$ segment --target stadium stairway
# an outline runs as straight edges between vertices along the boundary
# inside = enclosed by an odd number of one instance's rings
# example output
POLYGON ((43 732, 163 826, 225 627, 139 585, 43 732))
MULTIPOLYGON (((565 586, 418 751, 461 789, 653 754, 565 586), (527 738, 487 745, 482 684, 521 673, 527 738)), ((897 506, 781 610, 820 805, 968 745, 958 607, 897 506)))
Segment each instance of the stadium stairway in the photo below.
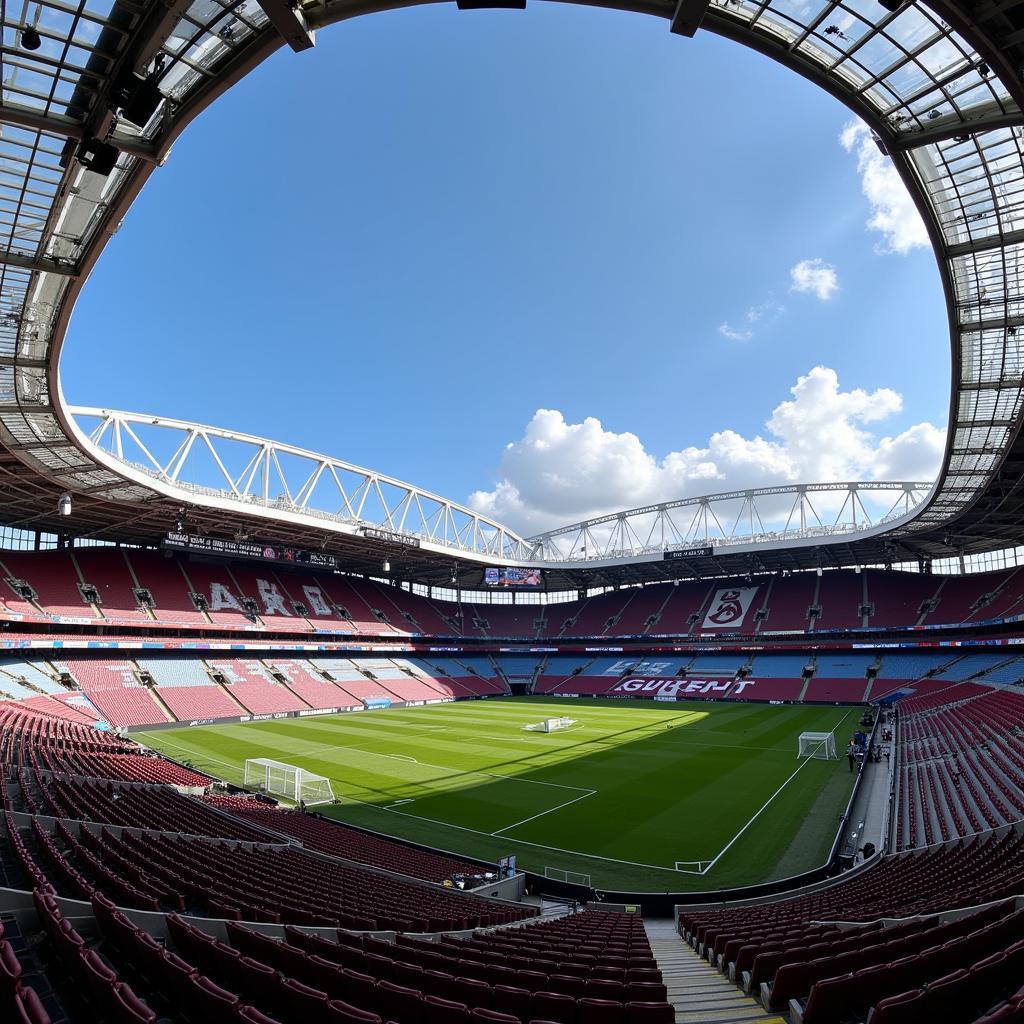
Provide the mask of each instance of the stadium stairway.
POLYGON ((651 948, 667 988, 668 1000, 675 1007, 677 1024, 785 1024, 787 1018, 767 1011, 754 999, 742 992, 683 941, 670 920, 646 920, 645 927, 651 948))

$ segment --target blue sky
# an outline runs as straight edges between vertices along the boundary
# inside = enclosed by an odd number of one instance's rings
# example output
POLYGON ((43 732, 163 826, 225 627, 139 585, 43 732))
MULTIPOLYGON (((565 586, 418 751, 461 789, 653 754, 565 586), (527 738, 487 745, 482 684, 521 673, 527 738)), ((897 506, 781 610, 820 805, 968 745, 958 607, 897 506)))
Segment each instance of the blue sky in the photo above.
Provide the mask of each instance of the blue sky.
POLYGON ((862 137, 846 150, 838 139, 851 115, 824 93, 759 55, 705 33, 684 41, 657 18, 536 3, 523 12, 465 12, 444 4, 358 19, 321 31, 312 53, 280 52, 206 112, 180 139, 107 248, 77 306, 61 365, 65 394, 72 402, 157 413, 243 430, 334 454, 465 500, 527 529, 630 504, 802 476, 920 474, 936 462, 948 405, 948 337, 938 275, 929 248, 891 253, 892 234, 868 228, 873 211, 857 160, 880 163, 862 137), (800 262, 835 279, 811 275, 812 290, 793 291, 793 270, 800 262), (811 376, 795 399, 790 390, 818 364, 836 374, 811 376))

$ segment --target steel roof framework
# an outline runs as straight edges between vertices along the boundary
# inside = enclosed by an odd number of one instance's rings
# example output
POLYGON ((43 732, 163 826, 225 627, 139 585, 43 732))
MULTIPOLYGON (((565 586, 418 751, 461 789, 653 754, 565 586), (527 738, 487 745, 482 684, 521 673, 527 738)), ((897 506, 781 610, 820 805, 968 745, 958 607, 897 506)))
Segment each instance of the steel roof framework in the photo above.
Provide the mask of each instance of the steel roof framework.
MULTIPOLYGON (((0 489, 6 521, 57 530, 56 497, 65 490, 76 495, 76 528, 100 536, 150 540, 167 528, 184 493, 173 498, 96 457, 74 427, 60 397, 57 359, 77 293, 120 219, 190 119, 284 43, 265 11, 274 1, 86 0, 80 3, 46 2, 0 7, 3 35, 0 74, 0 489), (160 94, 141 126, 126 117, 127 101, 140 82, 156 85, 160 94), (82 151, 108 145, 112 167, 97 167, 82 151), (21 45, 21 34, 30 23, 40 32, 41 46, 33 52, 21 45)), ((951 329, 953 380, 946 458, 940 479, 918 513, 887 532, 884 544, 925 556, 998 547, 1024 537, 1023 452, 1015 446, 1022 420, 1021 263, 1024 253, 1024 84, 1024 0, 908 3, 892 13, 874 1, 716 0, 702 12, 701 4, 622 0, 609 6, 663 17, 684 35, 701 27, 752 46, 819 84, 862 117, 893 161, 923 214, 942 272, 951 329)), ((308 0, 299 6, 303 24, 311 30, 354 16, 408 4, 403 0, 308 0)), ((194 515, 214 529, 248 522, 246 511, 213 510, 193 496, 194 515)), ((833 560, 864 561, 878 557, 877 533, 861 543, 829 544, 833 560)), ((282 519, 276 529, 297 529, 282 519)), ((259 519, 248 525, 273 530, 259 519)))

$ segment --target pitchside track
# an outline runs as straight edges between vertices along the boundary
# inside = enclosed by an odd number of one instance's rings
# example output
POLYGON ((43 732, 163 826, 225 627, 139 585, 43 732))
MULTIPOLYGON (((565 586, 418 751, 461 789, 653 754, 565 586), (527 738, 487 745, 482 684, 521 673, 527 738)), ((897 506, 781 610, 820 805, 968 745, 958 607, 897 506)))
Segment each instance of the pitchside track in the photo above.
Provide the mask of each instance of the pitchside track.
POLYGON ((342 820, 437 847, 492 859, 514 852, 522 866, 541 872, 546 868, 588 873, 596 886, 667 891, 716 888, 792 875, 824 861, 854 781, 846 761, 797 759, 798 737, 805 732, 835 732, 841 750, 858 719, 852 708, 688 702, 669 705, 529 698, 466 702, 419 708, 135 734, 143 743, 239 784, 246 759, 266 756, 330 778, 339 803, 318 809, 342 820), (524 725, 566 713, 576 724, 552 733, 525 731, 524 725))

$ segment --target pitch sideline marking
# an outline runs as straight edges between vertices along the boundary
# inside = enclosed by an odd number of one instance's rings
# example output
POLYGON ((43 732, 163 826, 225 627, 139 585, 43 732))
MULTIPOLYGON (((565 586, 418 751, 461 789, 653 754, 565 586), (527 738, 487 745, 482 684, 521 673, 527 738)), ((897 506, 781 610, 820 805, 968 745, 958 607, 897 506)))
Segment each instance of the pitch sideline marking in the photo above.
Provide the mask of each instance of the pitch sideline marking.
MULTIPOLYGON (((715 865, 798 774, 813 759, 808 757, 782 784, 740 829, 736 834, 719 852, 714 858, 707 862, 708 866, 704 870, 696 872, 684 872, 682 873, 704 875, 711 871, 715 865)), ((850 708, 830 731, 834 735, 836 731, 855 709, 850 708)), ((704 861, 689 861, 689 863, 704 863, 704 861)), ((676 861, 675 863, 687 863, 684 861, 676 861)), ((679 871, 678 867, 671 870, 679 871)))

